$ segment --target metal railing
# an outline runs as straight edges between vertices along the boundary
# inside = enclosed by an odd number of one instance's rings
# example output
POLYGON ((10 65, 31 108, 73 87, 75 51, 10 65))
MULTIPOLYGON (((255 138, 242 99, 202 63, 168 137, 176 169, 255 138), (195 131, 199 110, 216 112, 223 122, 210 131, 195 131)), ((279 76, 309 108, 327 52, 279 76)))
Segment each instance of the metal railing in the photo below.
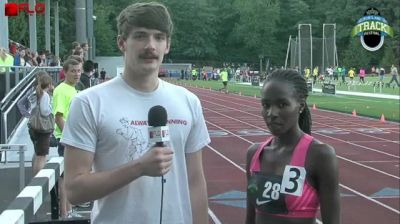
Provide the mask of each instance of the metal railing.
POLYGON ((25 151, 27 151, 27 146, 24 144, 0 144, 0 152, 5 152, 6 156, 7 155, 7 151, 15 151, 19 152, 19 189, 22 190, 25 186, 25 151))

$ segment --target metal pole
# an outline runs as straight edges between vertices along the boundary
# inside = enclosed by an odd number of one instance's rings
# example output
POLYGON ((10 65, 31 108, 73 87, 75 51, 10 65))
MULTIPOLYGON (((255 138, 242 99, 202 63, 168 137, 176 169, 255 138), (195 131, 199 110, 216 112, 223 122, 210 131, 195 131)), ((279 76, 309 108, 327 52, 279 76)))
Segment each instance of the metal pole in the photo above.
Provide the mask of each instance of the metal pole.
POLYGON ((322 45, 322 66, 321 70, 324 71, 325 71, 325 62, 324 64, 325 60, 324 62, 325 58, 325 25, 327 24, 323 24, 323 30, 322 45))
POLYGON ((6 49, 8 49, 9 45, 8 43, 9 39, 8 19, 8 18, 9 17, 5 16, 5 3, 7 3, 7 0, 0 0, 0 31, 1 29, 0 36, 0 47, 2 47, 6 49))
POLYGON ((302 70, 301 61, 301 39, 302 39, 300 35, 301 35, 300 28, 301 30, 301 24, 299 24, 298 27, 298 41, 299 39, 298 45, 299 46, 298 49, 299 54, 298 52, 299 58, 298 57, 299 62, 299 70, 302 70))
POLYGON ((54 43, 55 49, 55 56, 59 57, 59 48, 60 44, 59 37, 59 10, 58 1, 55 1, 54 12, 55 22, 54 20, 55 37, 54 35, 55 41, 55 45, 54 43))
POLYGON ((313 40, 312 35, 312 25, 310 24, 308 24, 310 28, 310 45, 311 47, 310 52, 311 50, 310 58, 310 62, 311 66, 310 66, 312 69, 313 65, 313 51, 312 38, 313 40))
MULTIPOLYGON (((29 15, 29 47, 31 51, 36 52, 37 50, 37 39, 36 20, 36 13, 31 14, 33 15, 29 15)), ((36 0, 29 0, 29 9, 33 11, 34 11, 35 6, 36 4, 36 0)))
POLYGON ((94 55, 92 49, 94 32, 93 31, 93 19, 94 21, 93 14, 93 0, 86 0, 86 12, 87 30, 87 38, 89 47, 88 54, 88 59, 90 60, 94 60, 94 55))
POLYGON ((21 192, 24 189, 25 185, 25 156, 24 152, 26 145, 22 145, 20 146, 19 147, 19 180, 19 186, 21 192))
POLYGON ((290 34, 288 44, 286 57, 285 62, 285 68, 284 66, 285 70, 287 67, 287 63, 288 59, 289 51, 291 40, 291 36, 290 34))
POLYGON ((86 16, 85 9, 86 11, 85 5, 86 5, 85 1, 81 0, 75 0, 75 14, 76 34, 76 41, 80 42, 78 43, 83 43, 87 41, 86 32, 86 16))
POLYGON ((45 3, 45 9, 46 7, 45 14, 45 49, 49 51, 50 53, 51 49, 50 38, 51 38, 50 29, 50 8, 51 10, 50 4, 50 0, 46 0, 45 3))

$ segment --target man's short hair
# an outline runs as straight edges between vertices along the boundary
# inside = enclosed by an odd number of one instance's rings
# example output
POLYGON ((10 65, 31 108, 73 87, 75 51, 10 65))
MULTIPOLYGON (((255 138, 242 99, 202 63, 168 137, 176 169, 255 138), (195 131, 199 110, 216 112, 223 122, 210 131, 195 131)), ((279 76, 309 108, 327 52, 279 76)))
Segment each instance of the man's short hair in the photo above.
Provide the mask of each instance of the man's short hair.
POLYGON ((82 63, 78 61, 73 59, 68 59, 64 62, 63 67, 64 72, 70 71, 69 70, 70 66, 80 65, 82 63))
POLYGON ((162 4, 154 2, 147 3, 136 3, 129 6, 123 10, 121 12, 117 18, 118 34, 122 36, 122 38, 126 39, 134 27, 141 27, 149 29, 153 29, 158 30, 165 33, 169 38, 172 34, 173 28, 173 24, 169 13, 167 8, 162 4))
POLYGON ((73 59, 81 63, 83 63, 83 59, 78 55, 71 55, 66 59, 68 60, 69 59, 73 59))
POLYGON ((86 73, 92 72, 94 69, 94 62, 90 60, 86 60, 83 64, 83 71, 86 73))

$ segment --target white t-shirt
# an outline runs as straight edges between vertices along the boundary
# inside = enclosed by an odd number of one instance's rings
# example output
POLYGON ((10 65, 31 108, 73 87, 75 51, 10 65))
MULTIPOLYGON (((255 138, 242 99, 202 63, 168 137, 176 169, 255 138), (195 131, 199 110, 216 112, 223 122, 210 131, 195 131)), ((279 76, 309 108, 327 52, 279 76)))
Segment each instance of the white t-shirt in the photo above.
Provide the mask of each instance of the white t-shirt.
MULTIPOLYGON (((140 157, 149 149, 148 136, 148 110, 155 105, 162 105, 167 110, 170 139, 169 145, 174 152, 172 169, 165 175, 163 215, 163 224, 192 224, 192 217, 185 154, 196 152, 208 144, 210 140, 199 99, 192 93, 182 87, 176 86, 160 80, 158 88, 150 93, 140 92, 131 87, 120 76, 114 77, 114 79, 81 92, 75 96, 71 104, 69 117, 65 126, 61 142, 94 153, 93 172, 99 172, 113 169, 140 157)), ((159 217, 161 198, 161 177, 142 176, 129 184, 105 197, 95 201, 91 216, 92 223, 100 223, 109 224, 114 223, 151 224, 159 222, 159 217)))

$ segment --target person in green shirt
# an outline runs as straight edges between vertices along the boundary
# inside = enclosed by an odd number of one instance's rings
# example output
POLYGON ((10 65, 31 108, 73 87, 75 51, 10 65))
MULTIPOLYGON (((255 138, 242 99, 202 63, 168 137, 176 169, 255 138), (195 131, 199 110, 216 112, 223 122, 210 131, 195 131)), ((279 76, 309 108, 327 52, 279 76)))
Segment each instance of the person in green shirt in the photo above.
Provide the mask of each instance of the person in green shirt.
MULTIPOLYGON (((65 77, 64 81, 57 86, 53 92, 53 113, 55 116, 55 130, 54 134, 58 142, 61 138, 64 125, 68 117, 70 104, 73 98, 78 92, 75 87, 80 80, 82 64, 78 61, 73 59, 69 59, 63 64, 63 69, 65 73, 65 77)), ((67 200, 63 177, 59 178, 60 205, 60 216, 63 218, 67 218, 68 216, 72 217, 71 205, 67 200)), ((59 156, 64 156, 64 146, 60 142, 58 145, 58 152, 59 156)))

